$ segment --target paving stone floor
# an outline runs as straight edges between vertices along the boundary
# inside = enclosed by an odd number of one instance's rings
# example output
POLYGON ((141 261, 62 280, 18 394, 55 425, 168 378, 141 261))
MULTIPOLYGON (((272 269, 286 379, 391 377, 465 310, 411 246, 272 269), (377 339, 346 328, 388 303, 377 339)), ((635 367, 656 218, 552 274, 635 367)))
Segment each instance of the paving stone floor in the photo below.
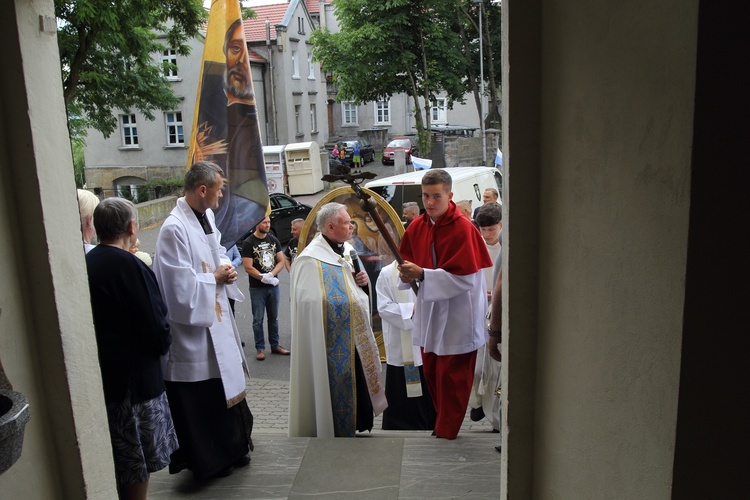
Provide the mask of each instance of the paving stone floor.
POLYGON ((289 384, 284 381, 251 379, 248 386, 248 400, 254 415, 253 439, 255 447, 249 467, 234 470, 231 476, 202 483, 194 481, 189 470, 170 476, 166 469, 151 475, 149 499, 281 499, 286 498, 429 499, 463 498, 483 499, 498 498, 500 489, 500 454, 494 449, 500 442, 500 434, 494 433, 486 420, 472 422, 467 415, 457 439, 450 441, 433 437, 429 431, 381 431, 381 418, 376 418, 374 432, 361 434, 351 439, 288 438, 287 431, 289 384))

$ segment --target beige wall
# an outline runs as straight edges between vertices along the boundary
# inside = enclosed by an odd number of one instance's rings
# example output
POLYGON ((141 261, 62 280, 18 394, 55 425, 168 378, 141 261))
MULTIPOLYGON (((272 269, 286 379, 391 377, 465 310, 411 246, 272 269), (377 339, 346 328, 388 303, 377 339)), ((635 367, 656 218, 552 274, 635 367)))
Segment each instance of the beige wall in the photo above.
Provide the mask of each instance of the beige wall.
POLYGON ((5 70, 0 85, 0 219, 5 235, 0 242, 0 353, 5 371, 15 389, 25 394, 30 402, 31 419, 26 428, 23 452, 18 462, 0 478, 0 498, 116 498, 110 445, 89 302, 69 142, 62 96, 53 4, 50 0, 2 2, 0 63, 5 70), (40 16, 46 16, 49 30, 40 31, 40 16))
POLYGON ((123 177, 134 177, 142 179, 144 182, 177 178, 184 176, 185 170, 185 165, 177 165, 173 166, 152 167, 144 166, 106 167, 86 168, 86 185, 89 190, 99 187, 103 188, 107 196, 112 196, 116 187, 114 181, 123 177))
POLYGON ((170 213, 176 205, 177 197, 175 196, 168 196, 142 203, 136 205, 138 212, 139 222, 139 226, 143 228, 155 223, 161 223, 170 213))
POLYGON ((506 67, 508 106, 503 130, 509 130, 506 181, 507 230, 504 234, 508 272, 506 292, 510 346, 508 369, 508 459, 511 470, 523 462, 522 474, 507 473, 509 496, 543 498, 666 498, 670 495, 678 393, 688 227, 697 16, 697 1, 621 2, 511 1, 505 2, 510 33, 504 42, 510 61, 506 67), (525 439, 514 446, 513 435, 517 428, 525 439), (514 353, 515 337, 530 336, 519 340, 520 349, 514 353), (513 302, 516 287, 523 300, 513 302))

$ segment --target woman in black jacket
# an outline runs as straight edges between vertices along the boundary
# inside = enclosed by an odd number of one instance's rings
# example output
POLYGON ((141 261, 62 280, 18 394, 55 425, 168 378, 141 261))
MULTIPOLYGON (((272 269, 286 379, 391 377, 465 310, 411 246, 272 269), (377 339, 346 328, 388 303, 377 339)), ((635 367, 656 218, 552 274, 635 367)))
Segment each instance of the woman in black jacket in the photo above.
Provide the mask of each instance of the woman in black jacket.
POLYGON ((150 473, 168 466, 170 454, 179 447, 166 395, 161 366, 161 356, 166 353, 172 341, 164 304, 153 272, 139 259, 128 251, 136 241, 138 231, 137 212, 132 202, 119 198, 110 198, 102 201, 94 211, 94 222, 100 244, 86 255, 93 315, 119 493, 121 499, 146 498, 150 473))

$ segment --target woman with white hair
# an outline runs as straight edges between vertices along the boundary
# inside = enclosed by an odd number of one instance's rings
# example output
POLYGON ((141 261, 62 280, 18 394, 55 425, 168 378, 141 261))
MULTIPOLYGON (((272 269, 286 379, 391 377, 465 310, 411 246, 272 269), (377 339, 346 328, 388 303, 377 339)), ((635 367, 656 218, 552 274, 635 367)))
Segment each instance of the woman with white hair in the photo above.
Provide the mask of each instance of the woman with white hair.
POLYGON ((93 222, 93 217, 94 211, 99 203, 99 198, 91 192, 86 190, 78 189, 77 194, 81 224, 81 228, 83 240, 84 251, 87 253, 96 246, 90 243, 96 235, 96 231, 93 222))

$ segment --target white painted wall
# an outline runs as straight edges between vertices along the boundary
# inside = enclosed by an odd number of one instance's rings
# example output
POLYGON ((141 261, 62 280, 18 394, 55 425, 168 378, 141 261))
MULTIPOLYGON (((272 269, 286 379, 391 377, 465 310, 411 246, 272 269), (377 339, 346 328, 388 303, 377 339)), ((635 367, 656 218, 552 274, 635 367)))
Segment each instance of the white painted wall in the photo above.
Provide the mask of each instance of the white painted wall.
POLYGON ((31 419, 26 427, 23 452, 18 462, 0 477, 0 498, 116 498, 114 471, 91 313, 67 126, 63 101, 53 4, 51 0, 4 2, 4 14, 0 19, 0 39, 4 48, 0 60, 5 73, 0 86, 0 222, 6 230, 0 244, 0 354, 7 375, 16 390, 25 394, 30 402, 31 419), (40 30, 40 16, 47 21, 48 30, 40 30))
POLYGON ((670 497, 676 426, 690 193, 690 173, 698 2, 571 2, 551 0, 530 2, 504 1, 506 26, 504 79, 509 100, 502 128, 507 134, 504 252, 507 273, 505 295, 507 315, 505 350, 507 429, 505 440, 508 464, 504 495, 527 498, 666 498, 670 497))

